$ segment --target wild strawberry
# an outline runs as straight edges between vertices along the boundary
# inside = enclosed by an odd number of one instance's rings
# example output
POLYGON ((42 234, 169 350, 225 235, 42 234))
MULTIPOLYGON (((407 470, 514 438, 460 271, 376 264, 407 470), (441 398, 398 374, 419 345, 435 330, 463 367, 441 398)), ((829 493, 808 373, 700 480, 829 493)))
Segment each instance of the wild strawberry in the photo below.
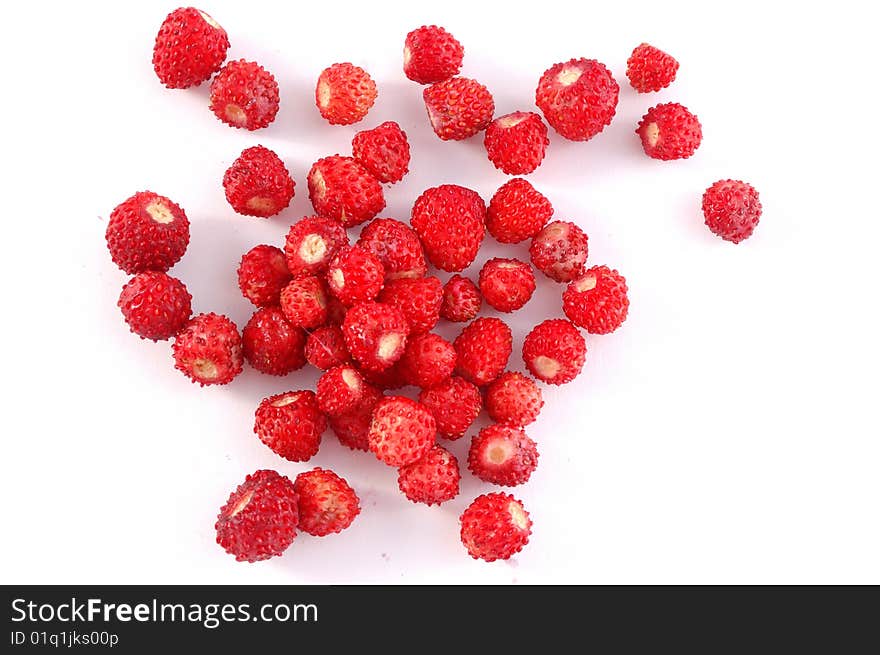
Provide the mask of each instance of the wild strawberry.
POLYGON ((195 315, 176 336, 172 347, 175 367, 200 386, 213 385, 223 385, 232 381, 242 370, 243 359, 241 338, 235 324, 227 317, 211 313, 195 315))
POLYGON ((435 26, 423 26, 410 32, 405 39, 403 70, 409 79, 421 84, 431 84, 446 80, 458 73, 462 63, 464 51, 462 46, 451 34, 441 27, 435 26))
POLYGON ((534 171, 542 163, 549 142, 547 128, 538 114, 530 112, 516 112, 499 117, 491 122, 486 129, 484 144, 489 159, 496 168, 510 175, 525 175, 534 171))
POLYGON ((192 7, 175 9, 164 19, 156 38, 152 61, 154 69, 160 81, 168 88, 187 88, 200 84, 208 79, 219 70, 225 60, 229 43, 226 31, 209 15, 192 7))
POLYGON ((492 317, 482 317, 477 319, 464 328, 455 340, 454 345, 457 355, 456 373, 477 386, 487 386, 505 370, 512 348, 512 335, 509 327, 502 320, 492 317))
POLYGON ((646 43, 642 43, 634 49, 627 62, 626 73, 632 87, 640 93, 658 91, 670 85, 675 79, 679 64, 672 56, 646 43))
POLYGON ((328 325, 317 328, 308 335, 305 345, 305 356, 307 361, 318 369, 325 371, 350 361, 350 356, 346 348, 341 328, 335 325, 328 325))
POLYGON ((506 312, 511 312, 519 309, 526 304, 533 294, 536 287, 536 281, 530 266, 526 263, 515 259, 499 258, 492 258, 485 263, 480 272, 479 279, 480 292, 487 303, 499 311, 506 312))
POLYGON ((381 390, 394 390, 402 388, 407 384, 400 374, 399 365, 399 361, 386 369, 378 370, 374 370, 363 367, 360 369, 363 377, 370 384, 381 390))
POLYGON ((482 397, 479 390, 476 386, 460 377, 452 376, 439 384, 428 389, 423 389, 419 395, 419 400, 432 414, 435 418, 438 431, 442 437, 452 440, 460 439, 465 434, 480 413, 482 406, 482 397))
POLYGON ((473 262, 484 236, 486 211, 485 203, 476 192, 460 186, 447 184, 425 190, 414 203, 411 214, 411 224, 421 240, 428 258, 434 266, 442 270, 453 272, 461 271, 473 262))
POLYGON ((164 273, 153 271, 146 271, 135 276, 124 286, 118 300, 118 305, 131 332, 145 339, 156 341, 170 338, 184 327, 192 314, 191 303, 192 296, 181 281, 164 273))
POLYGON ((327 426, 327 419, 318 407, 315 393, 308 390, 283 393, 265 398, 256 409, 254 431, 263 443, 280 456, 291 461, 306 461, 316 454, 319 448, 322 434, 327 426))
POLYGON ((500 559, 505 560, 521 550, 528 542, 532 526, 532 522, 522 503, 509 494, 501 493, 491 493, 477 497, 460 517, 461 527, 461 540, 472 557, 490 562, 500 559))
POLYGON ((285 317, 293 326, 307 329, 319 327, 327 322, 327 294, 323 282, 315 276, 296 277, 282 290, 280 298, 280 305, 285 317))
POLYGON ((543 405, 542 393, 536 383, 529 377, 517 372, 505 372, 500 376, 487 388, 485 400, 486 409, 492 419, 498 423, 521 427, 534 422, 538 416, 543 405))
POLYGON ((736 180, 720 180, 708 188, 703 195, 702 208, 706 224, 713 233, 728 241, 738 243, 751 235, 758 223, 762 213, 762 208, 758 193, 750 184, 736 180))
POLYGON ((398 309, 382 303, 366 302, 352 307, 347 313, 342 328, 348 350, 362 368, 372 370, 382 370, 388 368, 401 358, 405 349, 409 329, 405 316, 398 309))
POLYGON ((364 118, 376 100, 377 92, 375 83, 365 70, 350 63, 337 63, 323 70, 318 79, 315 93, 317 106, 322 116, 332 125, 348 125, 358 122, 364 118))
POLYGON ((382 461, 391 466, 400 467, 418 460, 435 444, 436 430, 436 423, 430 411, 420 403, 401 396, 388 396, 379 401, 374 410, 368 438, 370 450, 382 461))
POLYGON ((295 193, 295 185, 284 163, 276 153, 262 146, 254 146, 243 151, 224 174, 223 184, 227 200, 235 211, 240 214, 265 218, 275 215, 287 208, 295 193))
POLYGON ((253 248, 242 257, 237 273, 239 287, 244 297, 258 307, 274 306, 279 304, 282 289, 291 281, 291 275, 288 269, 284 253, 278 247, 267 245, 258 245, 253 248))
POLYGON ((514 178, 500 187, 490 201, 486 218, 486 226, 490 234, 500 243, 517 243, 533 237, 544 227, 553 215, 553 207, 547 198, 539 192, 527 181, 521 178, 514 178))
POLYGON ((407 225, 397 220, 386 218, 376 218, 362 229, 357 245, 369 251, 381 261, 384 267, 386 280, 392 280, 400 278, 421 278, 427 273, 427 266, 423 250, 417 234, 407 225))
POLYGON ((348 413, 328 417, 330 427, 342 444, 353 450, 369 451, 368 437, 373 411, 380 400, 384 397, 383 393, 370 384, 366 384, 364 388, 364 394, 358 406, 348 413))
POLYGON ((299 498, 299 528, 305 532, 314 536, 323 536, 340 532, 350 526, 360 511, 359 500, 355 492, 345 480, 332 471, 320 468, 298 474, 294 482, 294 488, 299 498))
POLYGON ((539 456, 535 442, 524 433, 520 428, 506 425, 496 424, 484 428, 472 441, 468 458, 468 467, 475 476, 484 481, 505 486, 515 486, 525 483, 537 466, 539 456))
POLYGON ((555 221, 545 226, 532 240, 529 251, 532 264, 548 277, 558 282, 568 282, 583 274, 588 253, 588 237, 578 226, 571 222, 555 221))
POLYGON ((210 92, 210 108, 221 121, 233 127, 254 130, 266 127, 275 119, 279 106, 279 96, 278 85, 273 75, 258 64, 242 60, 228 62, 212 80, 210 92))
POLYGON ((384 269, 380 260, 367 250, 356 246, 341 248, 330 263, 326 276, 327 284, 332 294, 338 298, 344 305, 349 306, 374 299, 382 288, 384 277, 384 269))
POLYGON ((408 171, 408 167, 410 160, 410 149, 406 134, 395 121, 387 121, 372 129, 358 132, 352 140, 352 155, 368 171, 381 182, 388 183, 395 183, 400 181, 408 171))
POLYGON ((549 384, 562 384, 573 380, 580 372, 585 361, 586 345, 583 337, 573 324, 563 319, 551 319, 543 322, 533 328, 526 337, 523 344, 523 359, 530 372, 538 379, 549 384))
POLYGON ((492 119, 494 111, 494 101, 492 95, 485 86, 472 79, 460 77, 456 77, 431 85, 424 90, 423 95, 429 119, 435 133, 443 140, 461 140, 469 138, 485 128, 492 119))
POLYGON ((456 497, 459 492, 460 473, 457 459, 450 452, 438 445, 434 445, 418 460, 410 464, 400 467, 398 473, 398 486, 402 493, 412 502, 439 505, 456 497))
POLYGON ((352 158, 336 155, 320 159, 313 165, 308 175, 309 197, 317 214, 340 221, 344 227, 352 227, 375 217, 385 206, 385 202, 381 185, 362 165, 352 158))
POLYGON ((355 410, 364 398, 367 384, 356 368, 351 365, 341 365, 326 371, 319 379, 316 386, 318 406, 327 416, 338 416, 355 410))
POLYGON ((455 369, 456 353, 453 345, 438 335, 431 333, 426 333, 408 337, 407 345, 403 356, 397 365, 401 376, 408 384, 424 388, 430 388, 441 383, 450 377, 455 369))
POLYGON ((339 249, 348 245, 349 241, 345 229, 337 220, 315 216, 303 218, 290 227, 284 248, 290 273, 295 276, 319 274, 326 270, 330 261, 339 249))
POLYGON ((585 329, 592 334, 607 334, 616 330, 625 321, 628 311, 629 303, 625 278, 616 271, 604 266, 594 266, 587 270, 583 276, 571 282, 563 294, 563 310, 567 317, 576 325, 585 329))
POLYGON ((258 309, 245 326, 242 332, 243 355, 252 367, 262 373, 281 376, 303 367, 305 363, 304 351, 305 335, 303 330, 290 324, 277 306, 258 309))
POLYGON ((410 334, 419 334, 429 332, 438 323, 443 291, 441 283, 436 277, 430 276, 425 278, 411 279, 405 278, 389 281, 382 290, 378 297, 379 301, 398 308, 406 317, 410 330, 410 334))
POLYGON ((440 310, 440 317, 453 322, 467 322, 473 320, 479 311, 482 303, 482 299, 476 284, 466 277, 456 274, 451 277, 444 286, 442 304, 440 310))
POLYGON ((601 63, 595 60, 581 58, 553 65, 541 76, 536 92, 536 103, 543 113, 546 120, 561 136, 574 141, 585 141, 600 133, 611 121, 615 113, 618 99, 619 87, 609 70, 601 63))
POLYGON ((698 118, 682 105, 675 103, 664 103, 651 108, 643 117, 636 130, 636 134, 640 137, 644 151, 650 157, 662 160, 674 160, 688 158, 694 154, 702 141, 702 129, 698 118))

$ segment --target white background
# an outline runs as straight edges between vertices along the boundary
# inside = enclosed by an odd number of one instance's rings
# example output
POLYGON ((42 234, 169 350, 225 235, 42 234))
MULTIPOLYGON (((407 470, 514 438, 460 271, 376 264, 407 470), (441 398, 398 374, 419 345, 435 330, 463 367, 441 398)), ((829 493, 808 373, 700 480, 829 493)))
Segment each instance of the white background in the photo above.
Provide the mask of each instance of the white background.
MULTIPOLYGON (((187 91, 164 90, 151 68, 154 35, 172 3, 18 3, 0 26, 3 60, 4 381, 0 577, 4 583, 363 583, 474 582, 487 583, 880 583, 877 271, 877 64, 872 23, 854 3, 838 2, 820 10, 807 3, 537 3, 318 3, 209 0, 203 5, 230 33, 230 57, 256 59, 277 75, 282 109, 270 128, 253 133, 230 129, 207 110, 207 85, 187 91), (632 307, 625 326, 611 336, 590 337, 584 374, 564 388, 545 388, 546 408, 529 432, 540 445, 540 465, 528 484, 515 490, 535 520, 532 542, 511 562, 473 562, 458 541, 458 515, 475 496, 491 489, 465 474, 460 497, 439 509, 410 504, 397 491, 395 470, 339 446, 330 432, 312 463, 294 464, 276 457, 251 434, 253 411, 262 396, 315 383, 312 371, 277 380, 248 370, 228 387, 200 389, 172 368, 169 343, 142 342, 127 331, 115 303, 126 277, 109 260, 103 235, 110 210, 135 191, 148 188, 180 202, 192 220, 192 243, 174 273, 192 290, 195 310, 228 313, 241 327, 253 310, 237 291, 235 272, 240 255, 258 242, 281 244, 289 224, 310 211, 304 177, 315 158, 348 150, 354 132, 394 118, 406 129, 414 152, 409 177, 387 191, 387 215, 407 221, 412 200, 427 186, 459 182, 488 198, 506 178, 486 160, 481 141, 441 143, 429 129, 418 86, 403 77, 401 49, 408 30, 434 22, 447 26, 466 47, 463 74, 481 80, 494 94, 498 114, 533 108, 534 88, 543 69, 574 56, 605 61, 622 86, 613 126, 588 143, 567 142, 552 133, 547 159, 530 180, 553 201, 557 218, 577 221, 590 235, 590 262, 614 265, 629 281, 632 307), (245 474, 268 466, 292 477, 315 464, 335 468, 359 491, 364 510, 349 531, 321 539, 300 535, 284 557, 256 565, 238 564, 213 543, 215 513, 245 474), (267 221, 234 215, 223 197, 221 175, 242 149, 259 142, 278 151, 296 179, 296 201, 280 216, 267 221), (330 127, 314 107, 314 82, 325 65, 348 60, 365 67, 379 84, 379 99, 365 121, 353 127, 330 127), (700 194, 715 179, 745 178, 760 190, 765 213, 754 237, 736 247, 711 235, 702 224, 700 194), (645 157, 632 130, 649 105, 678 100, 699 114, 704 144, 690 161, 661 162, 645 157), (676 83, 659 94, 638 95, 625 83, 625 60, 642 40, 664 48, 682 62, 676 83)), ((529 326, 560 311, 559 287, 543 279, 535 298, 511 319, 515 334, 513 367, 522 368, 519 347, 529 326)), ((489 241, 480 255, 526 256, 525 247, 502 249, 489 241)), ((460 458, 467 452, 465 439, 451 446, 460 458)))

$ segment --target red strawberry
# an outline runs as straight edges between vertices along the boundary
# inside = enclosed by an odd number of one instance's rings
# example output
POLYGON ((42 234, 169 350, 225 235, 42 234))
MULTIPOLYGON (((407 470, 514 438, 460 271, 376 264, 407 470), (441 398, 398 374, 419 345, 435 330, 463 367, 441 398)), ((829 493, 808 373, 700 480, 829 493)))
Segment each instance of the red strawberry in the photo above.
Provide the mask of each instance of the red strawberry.
POLYGON ((543 322, 532 329, 526 337, 523 344, 523 359, 530 372, 538 379, 549 384, 562 384, 573 380, 580 372, 585 361, 586 345, 583 337, 573 324, 563 319, 551 319, 543 322))
POLYGON ((340 532, 350 526, 360 511, 359 500, 355 492, 345 480, 332 471, 319 468, 301 473, 296 477, 294 488, 299 497, 299 528, 314 536, 323 536, 340 532))
POLYGON ((532 522, 522 503, 509 494, 501 493, 489 493, 476 498, 461 516, 461 540, 472 557, 490 562, 500 559, 505 560, 521 550, 527 543, 531 532, 532 522))
POLYGON ((210 78, 223 64, 229 44, 226 32, 217 22, 206 13, 191 7, 173 10, 163 22, 157 35, 153 53, 153 67, 160 81, 168 88, 188 88, 202 83, 210 78))
POLYGON ((478 82, 469 78, 455 77, 429 86, 424 90, 423 95, 429 119, 435 133, 443 140, 461 140, 469 138, 485 128, 492 119, 494 111, 494 100, 487 88, 478 82))
POLYGON ((627 317, 629 303, 625 278, 616 271, 604 266, 594 266, 587 270, 583 276, 573 281, 563 293, 563 310, 567 317, 576 325, 585 329, 592 334, 608 334, 618 329, 627 317))
POLYGON ((210 108, 221 121, 233 127, 254 130, 268 126, 275 119, 279 106, 279 96, 278 85, 273 75, 256 63, 242 60, 228 62, 212 80, 210 92, 210 108))
POLYGON ((641 139, 644 151, 650 157, 662 160, 674 160, 688 158, 693 155, 701 143, 702 137, 701 125, 697 117, 682 105, 675 103, 664 103, 651 108, 644 116, 638 126, 636 133, 641 139))
POLYGON ((539 192, 527 181, 521 178, 516 178, 507 182, 498 189, 490 201, 486 218, 486 226, 491 235, 500 243, 517 243, 533 237, 544 227, 553 215, 553 208, 549 200, 539 192))
POLYGON ((492 258, 486 262, 480 272, 479 279, 480 290, 487 303, 499 311, 506 312, 511 312, 521 308, 529 301, 536 287, 535 277, 529 265, 516 259, 492 258))
POLYGON ((427 273, 427 266, 423 250, 417 234, 408 226, 402 222, 387 218, 377 218, 364 227, 356 244, 369 251, 382 262, 385 271, 386 281, 401 278, 421 278, 427 273))
POLYGON ((558 282, 569 282, 582 274, 585 268, 585 264, 588 254, 588 237, 578 226, 571 222, 555 221, 550 223, 539 232, 532 240, 529 251, 532 264, 550 278, 558 282))
POLYGON ((505 486, 514 486, 525 483, 537 466, 538 454, 536 444, 518 427, 496 424, 485 428, 473 438, 468 457, 468 467, 475 476, 484 481, 505 486))
POLYGON ((462 46, 451 34, 441 27, 435 26, 422 26, 408 34, 405 41, 403 66, 405 74, 409 79, 422 84, 431 84, 445 80, 458 74, 462 63, 464 51, 462 46))
POLYGON ((380 370, 374 370, 365 368, 361 368, 361 372, 364 378, 372 385, 383 390, 395 390, 407 386, 400 373, 398 362, 387 368, 380 370))
POLYGON ((580 58, 552 66, 541 76, 536 92, 536 103, 543 113, 546 120, 560 135, 570 140, 585 141, 600 133, 611 121, 615 113, 618 99, 619 87, 609 70, 601 63, 595 60, 580 58))
POLYGON ((364 369, 381 371, 388 368, 401 358, 405 349, 408 330, 406 318, 398 309, 382 303, 368 302, 354 306, 347 313, 342 328, 347 348, 353 357, 364 369))
POLYGON ((492 317, 482 317, 477 319, 464 328, 455 340, 454 345, 458 357, 456 371, 460 376, 478 386, 484 386, 490 383, 504 371, 512 349, 512 335, 509 327, 502 320, 492 317))
POLYGON ((369 251, 358 246, 342 247, 330 263, 326 276, 327 284, 331 293, 339 299, 343 305, 348 306, 372 300, 377 296, 382 288, 384 279, 384 268, 380 260, 369 251))
POLYGON ((308 335, 305 346, 305 356, 307 361, 318 369, 326 371, 335 366, 347 363, 350 359, 341 328, 335 325, 327 325, 316 329, 308 335))
POLYGON ((337 416, 351 412, 357 409, 365 397, 367 384, 356 368, 351 365, 341 365, 326 371, 319 379, 316 386, 318 406, 327 416, 337 416))
POLYGON ((431 276, 417 279, 409 279, 405 278, 389 281, 382 290, 378 297, 379 301, 395 307, 401 311, 406 318, 410 329, 410 334, 419 334, 427 332, 434 328, 438 321, 443 292, 441 282, 435 277, 431 276))
POLYGON ((542 163, 549 140, 547 128, 538 114, 530 112, 515 112, 495 119, 487 127, 484 142, 488 157, 496 168, 510 175, 524 175, 532 172, 542 163))
POLYGON ((327 426, 327 419, 318 407, 315 393, 308 390, 283 393, 265 398, 256 410, 254 431, 263 443, 280 456, 291 461, 306 461, 316 454, 319 448, 322 434, 327 426))
POLYGON ((505 372, 494 381, 487 389, 485 400, 486 409, 492 419, 498 423, 521 427, 536 421, 543 405, 542 393, 536 383, 529 377, 517 372, 505 372))
POLYGON ((258 245, 253 248, 242 257, 238 270, 238 283, 244 297, 258 307, 278 305, 282 289, 288 284, 291 279, 284 254, 279 248, 268 245, 258 245))
POLYGON ((460 377, 454 376, 429 389, 423 389, 419 395, 419 401, 430 410, 436 421, 438 432, 444 437, 451 440, 456 440, 463 436, 480 413, 482 406, 482 399, 479 389, 474 385, 460 377))
POLYGON ((647 43, 643 43, 634 49, 628 60, 626 73, 633 88, 641 93, 658 91, 670 85, 675 79, 679 64, 673 57, 647 43))
POLYGON ((351 449, 356 450, 369 451, 368 437, 373 411, 380 400, 384 397, 382 392, 367 383, 365 387, 364 395, 359 405, 353 410, 344 414, 329 417, 329 425, 341 443, 351 449))
POLYGON ((276 153, 262 146, 255 146, 244 150, 224 174, 223 184, 227 200, 237 213, 250 216, 269 217, 277 214, 289 206, 295 192, 295 185, 284 163, 276 153))
POLYGON ((388 396, 379 401, 374 410, 368 438, 370 450, 382 461, 389 465, 399 467, 419 460, 435 443, 436 431, 436 423, 430 411, 418 402, 399 396, 388 396))
POLYGON ((305 337, 303 330, 290 324, 278 307, 268 307, 257 310, 245 326, 242 332, 243 355, 251 366, 262 373, 281 376, 303 367, 305 363, 304 351, 305 337))
POLYGON ((476 192, 460 186, 448 184, 426 189, 414 203, 411 214, 411 224, 418 235, 432 264, 442 270, 456 272, 468 267, 474 260, 484 236, 486 211, 485 203, 476 192))
POLYGON ((348 236, 344 228, 337 220, 315 216, 303 218, 291 226, 286 239, 285 252, 290 273, 296 276, 317 274, 325 271, 336 252, 349 243, 348 236))
POLYGON ((454 347, 447 341, 438 335, 431 333, 426 333, 408 337, 407 345, 403 356, 397 365, 401 376, 407 384, 424 388, 429 388, 440 384, 451 376, 455 368, 456 354, 454 347))
POLYGON ((385 206, 385 202, 380 182, 353 158, 335 155, 320 159, 313 165, 308 175, 309 196, 316 213, 322 216, 339 220, 346 227, 352 227, 375 217, 385 206))
POLYGON ((457 458, 439 445, 434 445, 417 461, 399 468, 398 477, 398 486, 402 493, 412 502, 439 505, 456 497, 459 492, 460 473, 457 458))
POLYGON ((285 317, 293 326, 307 329, 319 327, 327 322, 327 294, 323 282, 315 276, 305 276, 293 279, 281 292, 280 305, 285 317))
POLYGON ((750 184, 736 180, 721 180, 716 182, 705 191, 702 200, 702 208, 706 224, 713 233, 730 242, 737 243, 751 236, 762 214, 762 208, 758 192, 750 184))
POLYGON ((323 70, 318 79, 315 93, 317 106, 321 114, 331 125, 347 125, 355 123, 363 119, 376 100, 377 94, 376 85, 367 72, 361 68, 350 63, 337 63, 323 70))
POLYGON ((449 279, 444 287, 443 294, 443 299, 440 311, 440 317, 453 322, 468 322, 474 319, 479 311, 482 303, 482 299, 476 284, 466 277, 456 274, 449 279))
POLYGON ((195 315, 176 336, 172 348, 176 368, 193 381, 203 386, 216 384, 223 385, 232 381, 242 370, 243 359, 241 338, 235 324, 227 317, 211 313, 195 315))
POLYGON ((152 271, 147 271, 134 276, 123 288, 118 301, 118 305, 131 332, 145 339, 156 341, 170 338, 184 327, 192 314, 191 304, 192 296, 181 281, 164 273, 152 271))
POLYGON ((400 181, 408 171, 408 167, 410 160, 410 149, 406 134, 395 121, 387 121, 375 128, 359 132, 354 137, 352 143, 352 155, 368 171, 381 182, 390 183, 395 183, 400 181))

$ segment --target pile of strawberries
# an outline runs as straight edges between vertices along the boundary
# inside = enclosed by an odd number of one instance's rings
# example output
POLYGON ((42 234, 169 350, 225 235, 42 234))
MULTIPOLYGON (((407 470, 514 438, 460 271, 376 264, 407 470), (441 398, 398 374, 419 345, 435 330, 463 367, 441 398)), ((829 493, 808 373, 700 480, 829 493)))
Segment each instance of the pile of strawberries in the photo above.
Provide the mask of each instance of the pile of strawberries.
MULTIPOLYGON (((264 444, 286 460, 304 462, 316 454, 327 428, 349 449, 367 451, 399 472, 399 489, 411 502, 440 505, 459 494, 460 464, 436 439, 461 440, 484 408, 494 423, 472 437, 466 468, 486 483, 510 487, 526 483, 538 464, 538 448, 523 429, 536 420, 544 404, 538 382, 559 386, 580 374, 587 352, 584 335, 614 333, 626 319, 629 305, 625 277, 605 265, 587 267, 588 237, 576 224, 553 219, 552 203, 521 176, 502 184, 487 205, 477 192, 451 183, 427 189, 413 202, 409 225, 391 218, 376 218, 385 208, 382 185, 401 182, 411 165, 407 136, 395 122, 387 122, 353 136, 351 157, 334 154, 315 161, 306 179, 314 214, 292 224, 282 248, 259 244, 243 256, 237 274, 242 295, 258 308, 241 331, 229 318, 211 312, 192 316, 191 296, 181 281, 167 274, 189 246, 189 224, 185 211, 170 199, 149 191, 136 193, 113 210, 105 233, 112 260, 132 277, 122 290, 118 304, 132 332, 147 340, 171 339, 175 367, 199 385, 227 385, 242 371, 244 362, 266 375, 284 376, 309 364, 323 371, 315 390, 288 390, 259 402, 253 430, 264 444), (530 375, 507 370, 512 351, 512 330, 499 318, 478 316, 483 302, 500 312, 515 312, 526 305, 536 289, 535 269, 560 284, 563 318, 540 321, 525 337, 521 356, 530 375), (485 261, 476 282, 459 274, 474 263, 486 232, 504 245, 529 241, 530 263, 511 257, 485 261), (452 344, 432 331, 441 319, 466 324, 452 344), (416 400, 395 391, 408 385, 419 388, 416 400), (346 230, 366 223, 354 244, 346 230), (442 283, 429 267, 454 274, 442 283)), ((520 111, 494 118, 494 99, 484 84, 458 75, 463 59, 463 46, 443 28, 433 26, 414 29, 405 39, 403 69, 409 79, 426 86, 423 95, 431 127, 441 140, 463 140, 483 132, 488 160, 507 175, 528 175, 542 163, 549 140, 546 122, 563 138, 584 142, 602 131, 615 116, 619 87, 609 70, 597 60, 575 59, 549 67, 539 79, 535 100, 542 114, 520 111)), ((332 471, 317 468, 290 479, 266 469, 248 476, 222 507, 216 524, 217 542, 239 560, 254 562, 284 553, 300 530, 319 537, 346 529, 359 514, 359 499, 349 483, 332 471)), ((272 123, 280 105, 276 78, 257 63, 241 60, 224 63, 229 43, 226 32, 203 11, 183 7, 169 14, 156 37, 153 64, 160 81, 170 88, 188 88, 211 79, 210 108, 221 122, 252 131, 272 123)), ((229 204, 239 214, 266 218, 284 211, 295 195, 295 183, 280 156, 258 144, 243 151, 225 173, 222 184, 229 204)), ((526 545, 533 524, 521 502, 507 493, 479 495, 461 516, 461 539, 471 556, 489 561, 508 558, 526 545)), ((377 98, 377 86, 364 69, 345 62, 327 67, 317 79, 315 101, 320 114, 332 125, 349 125, 364 119, 377 98)), ((701 123, 686 107, 672 102, 651 108, 636 128, 647 156, 662 160, 684 159, 694 153, 702 140, 701 123)), ((751 234, 762 212, 757 192, 744 182, 725 180, 713 184, 702 198, 706 225, 723 238, 737 243, 751 234)), ((658 91, 674 81, 679 62, 645 43, 634 50, 626 68, 629 81, 638 92, 658 91)))

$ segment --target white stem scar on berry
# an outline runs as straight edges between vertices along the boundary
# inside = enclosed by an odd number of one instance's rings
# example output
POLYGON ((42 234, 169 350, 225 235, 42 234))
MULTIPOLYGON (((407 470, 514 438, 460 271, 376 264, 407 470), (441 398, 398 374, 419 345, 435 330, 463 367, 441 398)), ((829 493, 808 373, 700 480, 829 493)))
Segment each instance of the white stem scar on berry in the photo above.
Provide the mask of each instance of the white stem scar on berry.
POLYGON ((276 205, 274 201, 268 198, 256 196, 249 198, 246 204, 248 208, 254 211, 268 214, 275 213, 276 209, 276 205))
POLYGON ((487 451, 487 456, 488 460, 491 464, 500 465, 509 459, 512 453, 511 445, 503 440, 498 440, 490 445, 487 451))
POLYGON ((311 172, 310 179, 314 192, 319 198, 323 198, 326 192, 326 183, 320 171, 316 169, 311 172))
POLYGON ((344 288, 345 282, 344 274, 342 270, 336 267, 331 273, 330 277, 335 289, 340 290, 344 288))
POLYGON ((582 76, 582 70, 575 66, 566 66, 557 75, 557 82, 563 86, 568 86, 576 82, 582 76))
POLYGON ((174 221, 173 215, 168 207, 162 201, 157 199, 147 205, 146 210, 152 219, 157 222, 163 224, 167 224, 174 221))
POLYGON ((529 526, 528 527, 529 520, 521 504, 515 501, 511 501, 508 506, 508 511, 515 527, 522 531, 527 531, 529 526))
POLYGON ((542 377, 546 379, 552 379, 556 377, 561 367, 558 361, 540 354, 539 356, 534 359, 533 364, 535 368, 542 377))
POLYGON ((591 274, 586 276, 575 282, 574 286, 577 292, 585 292, 594 289, 596 286, 597 280, 595 276, 591 274))
POLYGON ((497 124, 500 128, 508 129, 513 127, 524 121, 528 117, 522 113, 516 113, 514 114, 510 114, 498 119, 497 124))
POLYGON ((229 122, 235 125, 244 126, 247 121, 247 116, 244 110, 240 106, 233 104, 227 104, 224 113, 229 122))
POLYGON ((200 358, 195 360, 192 364, 193 373, 198 378, 204 380, 215 380, 218 376, 218 370, 216 364, 210 360, 200 358))
POLYGON ((657 142, 659 141, 660 131, 657 123, 649 123, 645 128, 645 137, 649 146, 652 147, 656 146, 657 142))
POLYGON ((229 516, 230 519, 235 517, 239 513, 246 508, 252 498, 254 493, 253 491, 250 491, 242 497, 230 513, 229 516))
POLYGON ((199 13, 204 20, 212 27, 216 29, 223 29, 210 15, 200 10, 199 9, 199 13))
POLYGON ((293 393, 287 395, 272 402, 272 407, 283 407, 295 402, 296 402, 299 397, 300 393, 293 393))
POLYGON ((356 390, 360 388, 360 384, 359 382, 357 373, 351 369, 347 368, 342 371, 341 376, 343 381, 347 387, 353 390, 356 390))
POLYGON ((330 85, 323 79, 318 83, 317 95, 318 103, 321 108, 327 108, 331 101, 332 94, 330 85))
POLYGON ((397 333, 385 333, 379 339, 377 356, 381 360, 386 361, 397 352, 400 347, 403 338, 401 334, 397 333))
POLYGON ((322 261, 327 251, 327 243, 319 234, 309 234, 303 240, 300 246, 298 253, 300 257, 305 263, 310 264, 317 262, 322 261))

